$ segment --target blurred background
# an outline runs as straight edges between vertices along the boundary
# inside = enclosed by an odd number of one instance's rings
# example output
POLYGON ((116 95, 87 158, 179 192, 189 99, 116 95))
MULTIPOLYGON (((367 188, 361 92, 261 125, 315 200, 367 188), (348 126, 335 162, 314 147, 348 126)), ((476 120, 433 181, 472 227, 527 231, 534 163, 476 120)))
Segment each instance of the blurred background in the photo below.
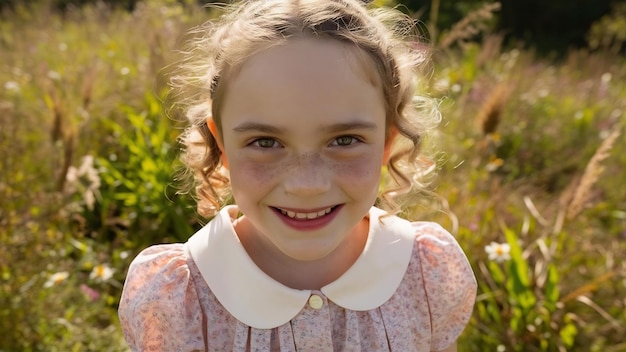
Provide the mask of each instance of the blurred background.
MULTIPOLYGON (((440 164, 433 197, 416 191, 417 204, 402 214, 409 219, 439 221, 456 236, 469 258, 479 282, 479 297, 470 323, 459 342, 459 351, 626 351, 626 191, 626 147, 623 135, 626 118, 626 2, 605 0, 541 1, 375 0, 373 6, 395 6, 416 19, 417 28, 432 48, 433 62, 420 82, 420 91, 439 99, 444 121, 424 145, 440 164)), ((115 313, 128 264, 140 250, 154 243, 184 241, 207 220, 197 216, 192 198, 182 187, 177 138, 184 125, 178 112, 167 108, 167 80, 186 30, 220 14, 203 3, 189 0, 32 1, 0 0, 0 332, 0 351, 127 351, 115 313)))

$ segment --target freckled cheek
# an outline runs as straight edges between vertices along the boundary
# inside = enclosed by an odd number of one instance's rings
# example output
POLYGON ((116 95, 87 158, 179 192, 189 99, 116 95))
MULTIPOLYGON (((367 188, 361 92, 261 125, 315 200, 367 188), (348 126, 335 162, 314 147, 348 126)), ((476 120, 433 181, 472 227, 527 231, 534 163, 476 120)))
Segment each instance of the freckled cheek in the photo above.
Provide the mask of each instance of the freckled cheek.
POLYGON ((284 167, 280 166, 281 163, 256 162, 247 160, 232 164, 230 168, 231 180, 234 186, 242 185, 247 188, 257 188, 263 186, 267 186, 276 181, 284 172, 284 167))
POLYGON ((364 186, 372 184, 377 187, 380 179, 381 167, 381 163, 371 158, 360 158, 347 162, 334 163, 332 167, 335 173, 336 178, 341 181, 356 186, 364 186))
MULTIPOLYGON (((232 162, 230 166, 231 181, 234 187, 238 187, 260 191, 264 188, 270 187, 281 181, 286 175, 298 174, 303 171, 301 163, 293 160, 285 160, 272 162, 262 161, 241 160, 236 162, 232 162)), ((349 160, 318 160, 313 167, 318 171, 322 170, 326 170, 326 176, 330 178, 335 182, 344 183, 346 187, 361 188, 370 186, 377 191, 380 178, 381 168, 381 162, 369 157, 362 157, 349 160)))

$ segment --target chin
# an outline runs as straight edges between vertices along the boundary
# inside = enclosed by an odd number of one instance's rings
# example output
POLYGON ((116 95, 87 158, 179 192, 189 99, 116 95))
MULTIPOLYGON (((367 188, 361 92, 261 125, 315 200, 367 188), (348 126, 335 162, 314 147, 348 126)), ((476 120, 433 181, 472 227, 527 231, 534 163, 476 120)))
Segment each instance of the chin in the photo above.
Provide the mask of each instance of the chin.
POLYGON ((288 257, 294 260, 305 262, 311 262, 323 259, 329 255, 335 249, 312 249, 310 245, 308 248, 285 250, 281 249, 282 253, 288 257))

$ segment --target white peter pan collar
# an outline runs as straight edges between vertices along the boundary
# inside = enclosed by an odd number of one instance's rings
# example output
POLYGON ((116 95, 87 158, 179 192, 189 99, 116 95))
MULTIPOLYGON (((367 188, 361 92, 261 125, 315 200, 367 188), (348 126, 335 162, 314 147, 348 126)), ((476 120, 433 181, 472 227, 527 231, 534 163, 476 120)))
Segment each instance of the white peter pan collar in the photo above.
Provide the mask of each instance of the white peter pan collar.
MULTIPOLYGON (((191 255, 199 269, 202 276, 215 296, 228 312, 241 322, 254 328, 265 329, 275 328, 288 322, 302 310, 311 295, 311 290, 292 289, 278 282, 266 274, 256 266, 239 241, 232 224, 239 212, 237 206, 227 206, 204 227, 190 238, 187 243, 191 255)), ((364 251, 351 268, 335 281, 325 286, 321 290, 326 297, 343 308, 356 311, 364 311, 374 309, 385 303, 393 294, 401 282, 411 257, 414 240, 414 234, 408 221, 395 217, 378 218, 387 213, 373 206, 369 212, 370 230, 364 251)))

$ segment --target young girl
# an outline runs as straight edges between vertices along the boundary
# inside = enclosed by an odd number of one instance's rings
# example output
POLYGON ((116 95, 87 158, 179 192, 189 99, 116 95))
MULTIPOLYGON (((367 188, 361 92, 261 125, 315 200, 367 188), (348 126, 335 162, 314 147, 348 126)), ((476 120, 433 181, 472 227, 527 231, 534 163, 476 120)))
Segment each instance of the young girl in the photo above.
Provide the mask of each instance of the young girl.
POLYGON ((391 10, 370 10, 358 0, 252 0, 243 2, 217 21, 200 27, 178 75, 172 79, 175 89, 179 87, 190 126, 183 136, 186 163, 196 176, 199 212, 214 218, 184 244, 157 245, 142 251, 130 266, 118 312, 126 339, 135 351, 455 351, 457 339, 470 317, 477 285, 468 261, 454 238, 439 225, 427 222, 409 222, 373 206, 393 206, 393 196, 410 191, 428 165, 420 154, 420 135, 438 116, 435 110, 418 109, 427 98, 415 99, 415 67, 426 58, 422 47, 398 37, 408 19, 391 10), (389 176, 381 182, 381 173, 389 176))

